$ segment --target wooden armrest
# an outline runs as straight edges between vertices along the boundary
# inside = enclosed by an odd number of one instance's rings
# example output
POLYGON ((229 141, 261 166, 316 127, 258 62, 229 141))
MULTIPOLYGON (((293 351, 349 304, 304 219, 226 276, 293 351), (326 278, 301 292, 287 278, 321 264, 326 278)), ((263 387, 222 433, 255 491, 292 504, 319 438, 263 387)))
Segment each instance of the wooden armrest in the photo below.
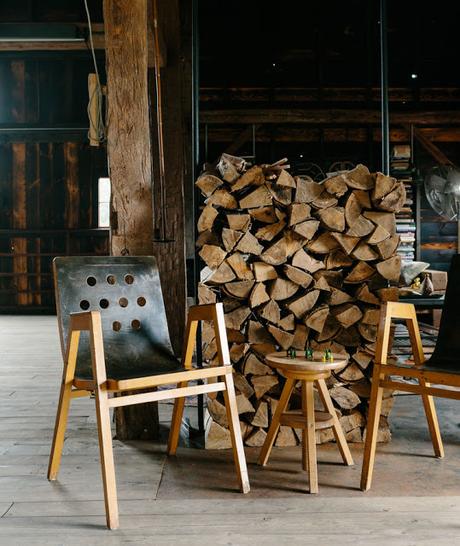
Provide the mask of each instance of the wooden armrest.
POLYGON ((388 319, 394 318, 405 319, 409 319, 417 321, 416 313, 414 304, 410 303, 392 302, 388 302, 383 305, 383 315, 388 319))
POLYGON ((189 309, 188 316, 189 320, 193 321, 210 320, 214 320, 216 316, 216 313, 219 307, 223 307, 223 303, 217 303, 213 304, 204 304, 191 306, 189 309))
POLYGON ((70 313, 70 322, 69 331, 87 331, 91 330, 93 322, 93 318, 100 317, 100 311, 86 311, 84 312, 80 312, 70 313))

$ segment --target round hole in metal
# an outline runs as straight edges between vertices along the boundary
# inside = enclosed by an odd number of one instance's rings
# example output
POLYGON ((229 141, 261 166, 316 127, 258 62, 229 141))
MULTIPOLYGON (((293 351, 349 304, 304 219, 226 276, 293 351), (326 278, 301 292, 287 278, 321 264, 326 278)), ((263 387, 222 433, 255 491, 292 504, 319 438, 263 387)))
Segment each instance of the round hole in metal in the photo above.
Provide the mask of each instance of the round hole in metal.
POLYGON ((90 305, 89 301, 87 300, 81 300, 80 303, 80 308, 85 311, 89 309, 90 305))
POLYGON ((99 301, 100 308, 101 307, 103 309, 107 309, 109 306, 109 301, 106 299, 104 298, 99 301))
POLYGON ((141 296, 137 298, 137 304, 142 307, 146 305, 146 299, 143 297, 141 296))
POLYGON ((95 286, 97 282, 96 278, 93 276, 89 276, 86 280, 87 284, 90 286, 95 286))
POLYGON ((117 332, 121 330, 121 323, 118 321, 114 321, 112 325, 112 329, 117 332))
POLYGON ((131 327, 135 330, 140 330, 141 326, 141 322, 139 320, 135 319, 131 321, 131 327))
POLYGON ((125 282, 130 285, 134 283, 134 279, 133 275, 129 274, 126 274, 124 278, 125 282))
POLYGON ((119 305, 124 308, 126 308, 128 305, 128 299, 124 297, 121 297, 119 300, 119 305))
POLYGON ((111 285, 114 285, 116 282, 116 277, 113 275, 108 275, 106 279, 107 283, 111 285))

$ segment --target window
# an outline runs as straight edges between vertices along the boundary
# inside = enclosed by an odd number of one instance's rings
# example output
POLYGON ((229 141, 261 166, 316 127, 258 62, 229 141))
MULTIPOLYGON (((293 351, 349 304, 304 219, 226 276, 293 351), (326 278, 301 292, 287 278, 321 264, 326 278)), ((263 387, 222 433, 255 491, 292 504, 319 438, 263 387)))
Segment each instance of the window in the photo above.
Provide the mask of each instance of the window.
POLYGON ((98 228, 106 228, 110 227, 110 208, 111 186, 110 179, 106 177, 102 178, 99 178, 98 183, 98 228))

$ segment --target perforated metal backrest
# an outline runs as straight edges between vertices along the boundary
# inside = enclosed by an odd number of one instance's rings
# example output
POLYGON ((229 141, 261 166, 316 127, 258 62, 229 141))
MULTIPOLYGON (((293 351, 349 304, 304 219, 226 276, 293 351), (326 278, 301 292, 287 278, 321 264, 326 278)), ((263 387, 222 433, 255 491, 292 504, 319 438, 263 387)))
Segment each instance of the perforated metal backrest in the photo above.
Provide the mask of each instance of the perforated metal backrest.
MULTIPOLYGON (((59 257, 54 259, 54 270, 57 308, 63 355, 66 351, 70 313, 96 310, 101 312, 107 373, 108 377, 120 378, 168 372, 173 365, 178 365, 170 341, 157 264, 153 257, 59 257)), ((88 333, 82 331, 77 364, 77 377, 92 378, 88 333)))
POLYGON ((439 331, 435 349, 433 354, 429 361, 429 365, 434 366, 440 366, 460 370, 460 255, 453 255, 448 276, 448 283, 446 291, 439 331))

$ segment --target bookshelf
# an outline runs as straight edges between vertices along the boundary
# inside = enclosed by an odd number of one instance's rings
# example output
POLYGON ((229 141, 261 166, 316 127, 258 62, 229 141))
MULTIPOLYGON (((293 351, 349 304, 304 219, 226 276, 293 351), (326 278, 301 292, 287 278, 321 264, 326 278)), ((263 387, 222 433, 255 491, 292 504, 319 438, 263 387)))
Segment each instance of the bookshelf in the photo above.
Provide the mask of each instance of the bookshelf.
POLYGON ((405 262, 419 260, 420 238, 419 227, 420 223, 419 214, 419 202, 418 187, 416 173, 413 163, 412 148, 411 144, 399 144, 393 146, 390 165, 391 175, 404 183, 406 191, 406 201, 400 212, 396 214, 396 228, 397 232, 400 237, 400 243, 397 252, 405 262))

